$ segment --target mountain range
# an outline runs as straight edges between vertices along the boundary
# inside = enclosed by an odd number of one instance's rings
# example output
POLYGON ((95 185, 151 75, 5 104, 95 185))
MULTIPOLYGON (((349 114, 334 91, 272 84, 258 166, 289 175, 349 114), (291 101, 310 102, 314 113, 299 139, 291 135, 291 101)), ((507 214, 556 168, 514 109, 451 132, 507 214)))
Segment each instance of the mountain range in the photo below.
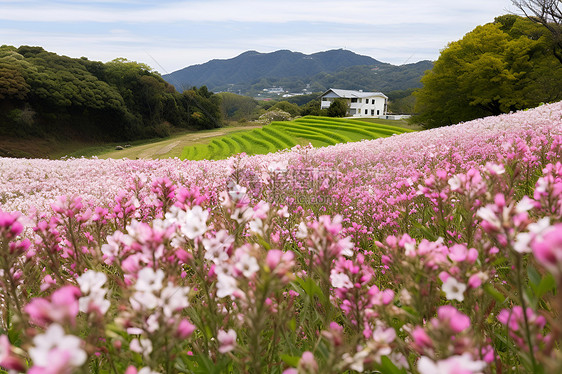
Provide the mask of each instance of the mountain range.
POLYGON ((165 80, 176 87, 179 92, 192 87, 206 85, 209 90, 216 92, 227 91, 246 95, 255 96, 272 87, 282 87, 285 92, 316 92, 323 91, 331 87, 384 92, 421 87, 420 79, 424 72, 433 66, 431 60, 397 66, 382 62, 368 56, 360 55, 348 50, 336 49, 307 55, 302 53, 283 50, 267 53, 262 53, 255 51, 247 51, 234 58, 223 60, 216 59, 202 64, 193 65, 162 76, 165 80))

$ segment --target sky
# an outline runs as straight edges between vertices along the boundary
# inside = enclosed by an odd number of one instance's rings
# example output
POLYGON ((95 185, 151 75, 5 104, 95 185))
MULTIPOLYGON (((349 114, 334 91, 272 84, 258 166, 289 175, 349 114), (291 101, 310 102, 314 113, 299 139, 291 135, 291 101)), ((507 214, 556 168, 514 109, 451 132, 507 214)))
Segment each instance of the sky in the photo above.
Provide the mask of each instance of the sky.
POLYGON ((163 75, 191 65, 201 64, 213 59, 229 59, 249 50, 265 53, 284 49, 307 54, 341 48, 385 62, 397 65, 425 60, 436 60, 440 52, 450 42, 460 39, 477 26, 493 21, 496 16, 516 12, 510 0, 254 0, 0 0, 0 44, 16 46, 25 45, 40 46, 51 52, 72 57, 86 57, 90 60, 106 62, 118 58, 145 63, 163 75))

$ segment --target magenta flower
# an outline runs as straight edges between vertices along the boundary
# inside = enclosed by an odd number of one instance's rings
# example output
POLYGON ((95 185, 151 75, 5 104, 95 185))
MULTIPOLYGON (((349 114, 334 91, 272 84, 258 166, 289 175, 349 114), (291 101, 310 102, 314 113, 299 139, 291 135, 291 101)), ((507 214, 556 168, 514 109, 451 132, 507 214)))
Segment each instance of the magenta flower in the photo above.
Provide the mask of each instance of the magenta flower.
POLYGON ((22 223, 18 221, 20 214, 18 213, 9 213, 0 211, 0 237, 4 237, 9 240, 15 238, 23 231, 23 227, 22 223))

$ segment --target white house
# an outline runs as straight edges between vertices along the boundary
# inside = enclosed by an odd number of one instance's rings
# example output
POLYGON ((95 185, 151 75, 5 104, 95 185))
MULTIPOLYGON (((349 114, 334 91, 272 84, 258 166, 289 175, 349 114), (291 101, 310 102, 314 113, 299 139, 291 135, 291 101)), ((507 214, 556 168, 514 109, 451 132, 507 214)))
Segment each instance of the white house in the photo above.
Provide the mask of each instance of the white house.
POLYGON ((321 109, 327 109, 335 98, 341 98, 346 100, 348 104, 348 116, 357 117, 372 117, 385 116, 387 111, 387 103, 388 97, 380 92, 367 92, 351 90, 336 89, 330 88, 321 97, 321 109))

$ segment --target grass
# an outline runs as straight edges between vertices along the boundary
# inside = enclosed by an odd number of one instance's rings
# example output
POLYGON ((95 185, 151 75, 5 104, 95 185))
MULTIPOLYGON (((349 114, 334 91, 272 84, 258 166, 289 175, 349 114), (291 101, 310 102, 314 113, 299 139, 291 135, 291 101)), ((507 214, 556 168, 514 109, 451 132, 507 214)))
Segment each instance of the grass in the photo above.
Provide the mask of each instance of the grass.
POLYGON ((196 160, 207 159, 215 160, 227 158, 238 153, 245 153, 250 155, 267 153, 293 147, 298 144, 305 145, 310 143, 314 146, 324 146, 390 136, 402 133, 416 131, 407 127, 405 121, 397 121, 383 120, 369 121, 324 117, 307 116, 292 121, 274 122, 261 128, 243 131, 238 131, 215 138, 206 144, 199 143, 184 147, 180 157, 182 159, 196 160))

